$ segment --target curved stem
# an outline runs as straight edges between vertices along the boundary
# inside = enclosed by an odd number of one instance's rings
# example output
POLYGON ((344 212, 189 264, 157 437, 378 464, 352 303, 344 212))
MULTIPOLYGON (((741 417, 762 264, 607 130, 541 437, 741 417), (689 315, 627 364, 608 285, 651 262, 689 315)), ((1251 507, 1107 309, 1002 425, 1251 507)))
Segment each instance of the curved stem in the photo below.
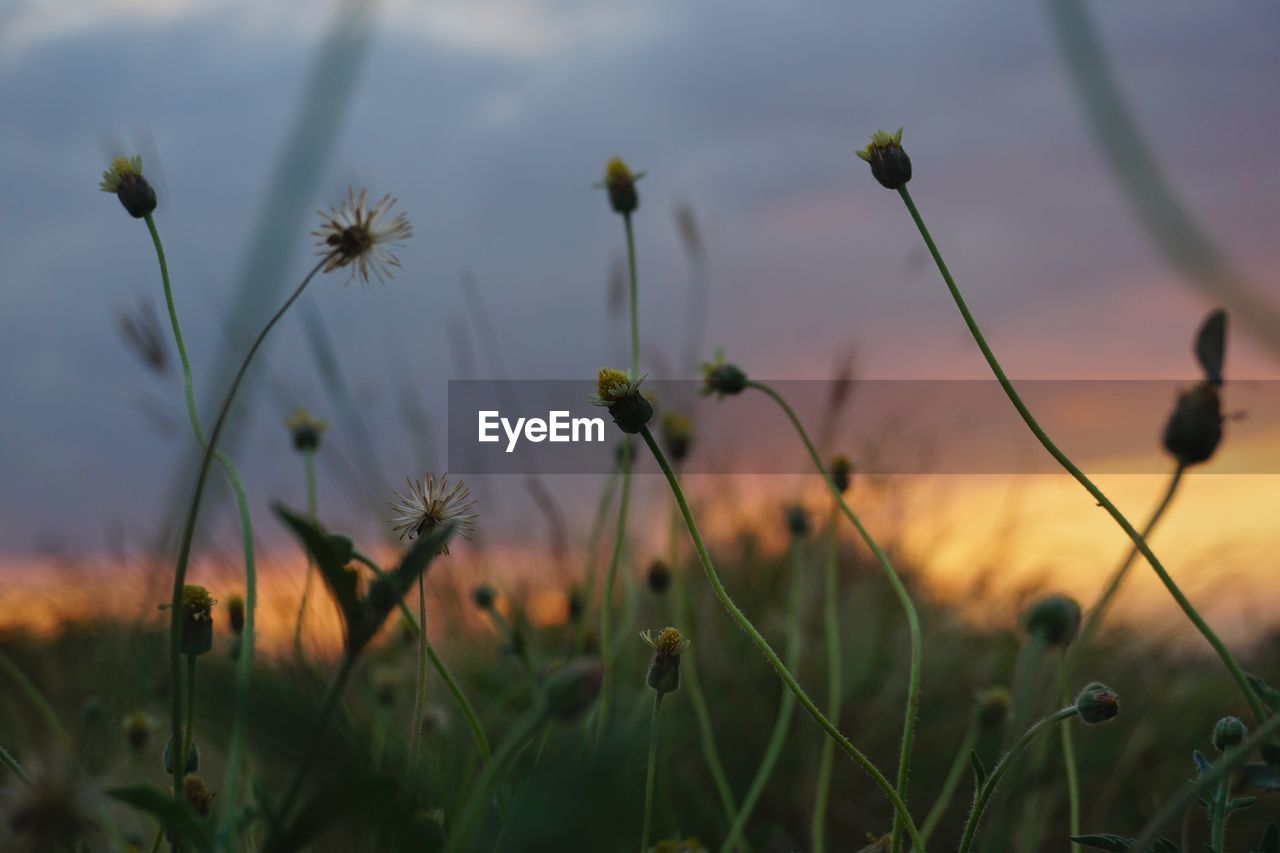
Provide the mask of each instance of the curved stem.
POLYGON ((921 837, 927 842, 945 815, 948 808, 970 763, 970 755, 977 743, 978 733, 976 726, 971 726, 961 742, 935 801, 921 826, 921 837))
MULTIPOLYGON (((842 649, 839 621, 839 598, 836 526, 834 516, 826 531, 826 556, 823 607, 827 662, 828 717, 838 723, 842 709, 843 691, 842 679, 843 673, 842 649)), ((811 832, 813 853, 824 853, 826 820, 834 758, 834 743, 829 739, 824 739, 820 756, 811 832)), ((928 840, 929 827, 927 819, 921 828, 922 839, 928 840)))
MULTIPOLYGON (((176 744, 181 738, 182 701, 180 692, 177 688, 181 678, 181 651, 180 644, 182 611, 181 602, 199 508, 212 459, 228 417, 232 403, 249 365, 269 333, 332 256, 327 254, 310 271, 281 307, 269 320, 255 339, 240 366, 225 397, 209 439, 205 446, 182 534, 175 569, 171 608, 170 641, 171 721, 171 735, 176 744)), ((175 764, 173 778, 176 797, 181 797, 181 768, 175 764)), ((247 604, 247 618, 252 619, 253 608, 251 599, 247 604)))
POLYGON ((717 598, 732 618, 747 634, 804 708, 817 723, 868 775, 889 801, 896 814, 900 816, 908 834, 919 853, 924 853, 925 848, 919 837, 918 831, 903 800, 876 765, 851 743, 822 712, 806 693, 767 641, 732 600, 715 569, 690 510, 679 482, 649 429, 643 426, 640 433, 663 472, 679 506, 704 572, 717 598))
MULTIPOLYGON (((241 531, 245 578, 245 623, 241 637, 237 664, 235 709, 225 778, 220 800, 223 806, 220 812, 230 820, 235 809, 238 794, 237 790, 244 753, 244 737, 248 705, 248 691, 255 644, 256 584, 256 565, 252 524, 246 494, 237 470, 229 458, 221 452, 215 452, 215 458, 224 472, 234 497, 241 531)), ((178 317, 172 286, 162 242, 152 216, 148 214, 145 219, 156 252, 170 324, 182 371, 184 399, 189 425, 200 449, 204 451, 209 447, 199 419, 194 389, 193 371, 178 317)))
MULTIPOLYGON (((312 558, 308 552, 303 593, 300 602, 295 624, 294 641, 295 653, 300 661, 304 656, 302 638, 315 569, 312 558)), ((305 475, 307 508, 308 515, 312 523, 317 523, 318 504, 314 460, 314 450, 302 450, 301 454, 303 458, 305 475)))
POLYGON ((601 658, 605 668, 596 721, 596 738, 602 734, 606 725, 612 682, 611 632, 610 621, 612 610, 612 601, 617 574, 625 546, 627 520, 632 484, 632 464, 634 449, 632 438, 628 435, 623 447, 621 495, 619 502, 614 543, 605 581, 601 603, 601 626, 600 630, 601 658))
POLYGON ((1215 650, 1241 691, 1258 721, 1264 721, 1268 715, 1239 665, 1225 645, 1185 596, 1139 533, 1111 501, 1071 460, 1047 435, 1031 413, 1006 375, 978 326, 920 215, 905 185, 898 191, 939 270, 969 330, 996 378, 1027 427, 1050 454, 1107 512, 1131 539, 1135 546, 1151 566, 1186 616, 1215 650))
POLYGON ((1062 709, 1040 720, 1020 735, 975 793, 974 803, 964 829, 958 853, 968 853, 991 796, 1011 764, 1040 733, 1048 727, 1077 715, 1078 712, 1074 705, 1062 709))
MULTIPOLYGON (((900 577, 885 553, 849 506, 828 473, 816 448, 793 409, 780 394, 767 384, 757 381, 747 381, 747 386, 763 392, 777 403, 795 428, 812 460, 844 514, 853 525, 882 568, 907 618, 910 638, 911 656, 908 690, 896 783, 897 795, 905 801, 912 747, 918 711, 921 673, 922 641, 917 611, 900 577)), ((900 850, 901 821, 895 814, 892 832, 891 850, 895 853, 900 850)))
MULTIPOLYGON (((742 841, 742 834, 779 760, 789 732, 795 705, 795 696, 784 686, 773 727, 764 754, 721 849, 721 853, 727 853, 742 841)), ((802 646, 801 615, 804 581, 800 542, 792 540, 791 549, 791 588, 787 627, 786 659, 791 666, 799 667, 802 646)))
POLYGON ((641 853, 648 853, 650 840, 654 784, 656 772, 658 739, 661 705, 664 693, 660 691, 654 691, 655 694, 650 723, 650 733, 646 777, 642 837, 640 849, 641 853))
MULTIPOLYGON (((1059 728, 1068 793, 1070 835, 1073 837, 1081 835, 1081 801, 1078 774, 1071 727, 1063 725, 1059 728)), ((1071 701, 1067 678, 1065 661, 1059 665, 1059 700, 1065 704, 1071 701)), ((1071 849, 1076 852, 1082 848, 1073 842, 1071 849)))

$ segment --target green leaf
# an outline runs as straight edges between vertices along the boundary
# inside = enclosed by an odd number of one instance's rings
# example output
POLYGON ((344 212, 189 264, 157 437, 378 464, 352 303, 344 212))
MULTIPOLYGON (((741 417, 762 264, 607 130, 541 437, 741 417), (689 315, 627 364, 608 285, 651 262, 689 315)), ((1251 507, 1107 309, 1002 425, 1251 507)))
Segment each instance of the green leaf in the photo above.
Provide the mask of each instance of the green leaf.
POLYGON ((1198 771, 1197 778, 1202 778, 1212 771, 1212 763, 1198 750, 1194 750, 1192 755, 1193 761, 1198 771))
POLYGON ((1280 771, 1266 763, 1250 763, 1243 767, 1246 783, 1266 791, 1280 791, 1280 771))
POLYGON ((975 788, 981 789, 987 777, 987 772, 976 750, 971 750, 969 757, 969 761, 974 773, 975 779, 975 788))
POLYGON ((278 517, 295 533, 316 564, 330 594, 339 610, 345 629, 345 645, 348 652, 358 650, 372 637, 365 605, 358 593, 358 575, 346 566, 350 556, 350 549, 346 548, 310 520, 291 511, 281 504, 276 504, 273 508, 278 517))
POLYGON ((1275 822, 1271 822, 1266 828, 1255 852, 1253 853, 1280 853, 1280 829, 1275 822))
MULTIPOLYGON (((1124 853, 1132 850, 1137 839, 1106 833, 1070 837, 1072 842, 1083 846, 1118 853, 1124 853)), ((1149 853, 1180 853, 1178 846, 1165 838, 1160 838, 1150 849, 1149 853)))
POLYGON ((1246 679, 1249 685, 1262 701, 1274 712, 1280 712, 1280 691, 1270 685, 1264 680, 1256 675, 1246 674, 1246 679))
POLYGON ((1255 796, 1246 796, 1232 799, 1227 805, 1228 814, 1236 811, 1246 809, 1254 805, 1258 798, 1255 796))
POLYGON ((1195 354, 1209 382, 1216 385, 1221 383, 1225 352, 1225 339, 1227 324, 1227 316, 1223 310, 1219 309, 1210 313, 1203 322, 1197 334, 1195 344, 1195 354))
POLYGON ((156 818, 161 825, 174 839, 201 851, 213 850, 214 830, 210 823, 197 815, 185 800, 177 800, 153 786, 138 784, 113 789, 106 792, 109 796, 156 818))

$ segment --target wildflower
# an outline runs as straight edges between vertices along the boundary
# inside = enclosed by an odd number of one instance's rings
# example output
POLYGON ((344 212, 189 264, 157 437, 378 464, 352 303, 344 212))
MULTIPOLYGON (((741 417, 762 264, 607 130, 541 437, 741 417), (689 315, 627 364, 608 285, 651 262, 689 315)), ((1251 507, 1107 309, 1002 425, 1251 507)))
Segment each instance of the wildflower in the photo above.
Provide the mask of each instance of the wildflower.
POLYGON ((1081 691, 1076 700, 1075 706, 1082 721, 1089 724, 1094 724, 1106 721, 1118 715, 1119 711, 1119 703, 1118 694, 1110 688, 1098 682, 1091 682, 1081 691))
POLYGON ((123 718, 121 727, 131 749, 136 753, 140 753, 145 749, 151 733, 157 726, 155 719, 145 711, 139 709, 131 712, 123 718))
MULTIPOLYGON (((474 502, 467 487, 461 480, 449 488, 446 474, 437 481, 429 472, 424 481, 407 480, 409 487, 408 494, 395 493, 396 500, 392 502, 391 506, 395 514, 390 522, 402 539, 414 539, 449 521, 455 524, 455 533, 463 538, 470 538, 475 526, 474 502)), ((440 553, 447 555, 449 551, 446 544, 440 553)))
POLYGON ((290 417, 284 421, 284 425, 291 433, 294 448, 302 452, 315 451, 318 447, 321 435, 328 429, 328 422, 313 418, 305 408, 299 406, 290 417))
POLYGON ((625 432, 631 434, 637 433, 650 422, 654 413, 653 405, 639 390, 643 378, 633 380, 624 372, 610 368, 601 368, 598 373, 597 384, 597 394, 590 399, 591 404, 607 408, 615 423, 625 432))
POLYGON ((386 194, 370 207, 366 205, 366 193, 363 189, 358 195, 349 187, 346 200, 327 214, 321 213, 323 221, 319 230, 311 233, 318 238, 319 253, 329 258, 322 269, 325 273, 352 266, 351 278, 359 275, 364 282, 368 283, 370 271, 381 283, 392 276, 391 268, 400 266, 399 260, 387 247, 399 244, 412 236, 412 229, 406 214, 400 213, 383 225, 378 222, 388 215, 396 200, 386 194))
POLYGON ((837 456, 832 460, 829 471, 832 482, 840 493, 845 493, 849 488, 853 471, 853 467, 848 457, 842 454, 837 456))
POLYGON ((874 177, 887 189, 898 189, 905 185, 912 177, 912 169, 910 159, 901 146, 901 141, 903 130, 900 128, 892 134, 882 130, 876 131, 870 138, 869 144, 863 149, 856 152, 858 157, 869 163, 874 177))
POLYGON ((105 192, 114 193, 128 213, 135 218, 144 218, 155 210, 157 203, 155 190, 142 174, 142 161, 139 155, 131 157, 120 156, 115 158, 103 173, 99 188, 105 192))
POLYGON ((1045 596, 1034 602, 1027 610, 1024 621, 1028 634, 1037 635, 1049 646, 1066 645, 1073 640, 1078 629, 1080 620, 1080 608, 1077 602, 1068 597, 1054 594, 1045 596))
POLYGON ((1213 729, 1212 742, 1215 749, 1222 754, 1242 743, 1248 736, 1247 728, 1239 718, 1232 716, 1228 716, 1218 721, 1213 729))
POLYGON ((979 727, 988 730, 998 729, 1003 725, 1008 715, 1010 704, 1010 697, 1009 692, 1005 687, 997 686, 983 690, 978 694, 975 705, 975 721, 979 727))
POLYGON ((785 517, 789 533, 793 538, 800 539, 805 538, 810 533, 810 521, 807 511, 801 504, 791 504, 784 509, 785 517))
POLYGON ((486 584, 479 584, 472 590, 472 599, 477 608, 487 611, 493 608, 496 598, 496 594, 493 588, 486 584))
POLYGON ((657 595, 664 594, 671 584, 671 572, 666 563, 659 559, 655 559, 649 566, 647 574, 647 582, 650 590, 657 595))
POLYGON ((746 388, 747 375, 736 365, 725 363, 722 353, 717 353, 715 361, 702 364, 702 370, 704 386, 702 392, 705 397, 715 393, 718 399, 740 393, 746 388))
POLYGON ((661 431, 663 440, 669 454, 673 461, 678 463, 684 460, 688 454, 693 440, 693 430, 692 425, 686 417, 674 412, 667 412, 661 420, 661 431))
POLYGON ((208 652, 212 647, 213 625, 211 609, 216 602, 205 587, 189 584, 184 586, 181 608, 181 652, 188 656, 197 656, 208 652))
POLYGON ((588 710, 599 694, 603 680, 603 666, 598 658, 577 658, 548 676, 545 685, 545 695, 546 709, 551 716, 562 721, 572 721, 588 710))
POLYGON ((655 635, 652 631, 640 633, 641 639, 655 650, 646 675, 646 684, 655 691, 664 694, 674 692, 680 687, 680 657, 689 644, 678 629, 671 626, 663 629, 655 635))
POLYGON ((234 594, 228 600, 226 605, 229 617, 230 627, 234 635, 239 636, 243 633, 245 622, 245 602, 243 597, 238 594, 234 594))
POLYGON ((615 157, 608 161, 602 184, 597 184, 606 190, 612 209, 619 214, 628 215, 638 208, 638 195, 635 184, 639 180, 644 177, 644 172, 634 174, 621 158, 615 157))
POLYGON ((1180 393, 1174 408, 1165 427, 1162 438, 1164 447, 1182 466, 1205 462, 1213 455, 1223 435, 1223 421, 1220 398, 1217 387, 1208 380, 1180 393))

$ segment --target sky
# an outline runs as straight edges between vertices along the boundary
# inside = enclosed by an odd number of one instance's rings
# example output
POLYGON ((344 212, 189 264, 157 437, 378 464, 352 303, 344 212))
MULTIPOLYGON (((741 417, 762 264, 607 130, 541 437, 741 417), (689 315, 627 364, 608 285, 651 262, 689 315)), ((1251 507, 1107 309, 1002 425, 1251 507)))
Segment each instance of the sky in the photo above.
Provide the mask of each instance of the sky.
MULTIPOLYGON (((897 198, 876 185, 853 152, 875 128, 901 126, 916 171, 910 188, 987 334, 1012 376, 1029 379, 1193 379, 1189 337, 1213 301, 1189 285, 1154 248, 1100 156, 1062 62, 1043 3, 623 3, 558 0, 388 1, 351 17, 334 4, 197 0, 16 1, 0 8, 0 178, 8 203, 0 206, 0 400, 0 554, 95 554, 120 542, 145 547, 182 498, 194 451, 183 421, 178 373, 149 373, 121 340, 118 317, 146 300, 164 307, 147 230, 96 187, 109 156, 140 149, 162 199, 155 218, 165 242, 206 421, 248 326, 261 323, 312 261, 312 210, 338 202, 348 185, 394 194, 415 225, 393 282, 365 286, 323 276, 269 341, 231 438, 266 542, 281 540, 267 502, 300 497, 301 470, 279 421, 298 403, 335 422, 330 459, 321 459, 320 492, 338 522, 368 530, 368 505, 349 473, 364 457, 328 393, 306 333, 321 324, 366 427, 380 477, 392 486, 442 463, 447 380, 497 376, 492 353, 478 345, 463 278, 482 294, 509 378, 576 379, 623 358, 626 332, 609 308, 609 280, 623 247, 622 228, 594 183, 614 154, 645 172, 637 221, 642 339, 657 363, 680 347, 691 272, 672 213, 682 203, 694 210, 705 246, 711 304, 704 353, 720 346, 756 377, 819 380, 849 351, 863 379, 979 379, 988 375, 897 198), (318 55, 338 58, 316 85, 320 124, 295 129, 318 55), (305 218, 271 218, 279 174, 291 172, 305 218), (427 416, 433 435, 411 434, 405 407, 427 416), (307 141, 302 154, 286 154, 292 133, 307 141)), ((1090 6, 1122 88, 1173 187, 1236 266, 1276 302, 1280 127, 1280 11, 1272 3, 1142 0, 1090 6)), ((473 484, 499 535, 543 536, 519 485, 499 478, 473 484)), ((1280 379, 1275 350, 1244 334, 1232 334, 1228 371, 1235 379, 1280 379)), ((1256 506, 1280 495, 1275 477, 1250 478, 1256 506)), ((574 521, 583 523, 591 499, 568 498, 574 521)), ((1150 477, 1133 511, 1160 489, 1150 477)))

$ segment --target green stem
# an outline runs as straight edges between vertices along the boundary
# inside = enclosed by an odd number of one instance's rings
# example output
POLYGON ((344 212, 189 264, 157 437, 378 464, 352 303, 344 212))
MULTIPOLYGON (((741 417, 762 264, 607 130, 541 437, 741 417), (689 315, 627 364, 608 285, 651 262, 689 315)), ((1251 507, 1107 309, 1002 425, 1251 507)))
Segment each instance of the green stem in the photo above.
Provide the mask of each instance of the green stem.
MULTIPOLYGON (((1072 837, 1081 835, 1081 802, 1078 771, 1074 749, 1072 730, 1070 726, 1060 726, 1060 733, 1068 795, 1070 833, 1072 837)), ((1071 701, 1065 658, 1059 667, 1059 700, 1065 704, 1071 701)), ((1078 851, 1082 848, 1073 842, 1071 851, 1078 851)))
POLYGON ((638 380, 640 376, 640 347, 638 317, 638 284, 636 251, 631 213, 623 214, 628 256, 629 287, 630 340, 631 348, 630 375, 632 380, 638 380))
MULTIPOLYGON (((882 568, 907 618, 910 638, 911 656, 908 690, 895 791, 902 800, 906 800, 911 751, 919 708, 922 648, 921 633, 917 611, 900 577, 885 553, 849 506, 828 473, 816 448, 793 409, 780 394, 767 384, 757 381, 747 381, 747 386, 763 392, 777 403, 795 428, 812 460, 844 514, 853 525, 882 568)), ((891 851, 897 853, 900 849, 902 824, 899 816, 895 814, 891 836, 891 851)))
MULTIPOLYGON (((300 602, 295 624, 294 641, 295 653, 300 661, 304 655, 302 641, 304 623, 313 582, 314 568, 313 562, 308 552, 303 593, 300 602)), ((302 450, 301 454, 304 462, 307 508, 308 516, 313 523, 317 523, 318 504, 313 450, 302 450)))
POLYGON ((185 774, 194 739, 195 676, 198 656, 194 655, 187 655, 187 664, 186 681, 187 691, 185 729, 180 753, 178 755, 178 763, 181 773, 185 774))
POLYGON ((992 794, 1011 764, 1040 733, 1048 727, 1066 720, 1078 714, 1076 706, 1065 707, 1051 715, 1040 720, 1020 735, 975 793, 973 805, 963 833, 958 853, 968 853, 971 847, 979 824, 984 814, 992 794))
MULTIPOLYGON (((617 486, 617 482, 620 469, 616 466, 607 476, 605 487, 601 492, 587 542, 582 600, 585 604, 593 601, 597 580, 596 557, 599 540, 602 535, 617 486)), ((585 649, 587 644, 589 620, 582 618, 577 646, 579 650, 585 649)))
POLYGON ((412 773, 415 767, 425 711, 428 661, 427 648, 429 644, 427 630, 425 584, 424 578, 419 575, 418 584, 418 640, 415 688, 409 746, 407 772, 412 773))
POLYGON ((717 598, 733 619, 747 634, 804 708, 817 723, 868 775, 885 796, 902 820, 908 834, 919 853, 924 853, 925 849, 915 824, 903 800, 876 765, 851 743, 822 712, 806 693, 767 641, 732 600, 717 573, 690 510, 679 482, 660 448, 647 427, 642 427, 640 433, 663 472, 679 506, 704 572, 717 598))
MULTIPOLYGON (((842 678, 843 672, 842 649, 839 621, 839 598, 836 525, 833 518, 826 531, 825 585, 823 600, 823 616, 826 645, 828 692, 828 717, 838 723, 842 709, 843 691, 842 678)), ((834 743, 829 739, 824 739, 820 756, 811 832, 813 853, 824 853, 827 810, 834 759, 834 743)), ((927 841, 929 827, 927 819, 921 830, 922 838, 927 841)))
POLYGON ((517 750, 532 734, 535 729, 547 719, 546 709, 539 703, 516 721, 512 730, 502 742, 486 766, 458 812, 458 817, 449 836, 445 849, 446 853, 466 849, 465 843, 471 832, 471 828, 489 800, 490 794, 498 775, 509 762, 517 750))
POLYGON ((601 605, 601 624, 600 633, 601 655, 604 671, 602 686, 596 721, 596 738, 602 734, 606 725, 612 682, 612 643, 610 623, 613 596, 617 573, 625 546, 627 520, 632 484, 631 468, 634 451, 632 439, 628 436, 623 446, 623 459, 621 495, 619 502, 614 544, 606 576, 601 605))
MULTIPOLYGON (((696 655, 685 654, 682 665, 682 680, 696 719, 701 750, 721 802, 728 824, 732 825, 737 809, 729 782, 720 757, 715 737, 715 730, 704 693, 702 689, 696 655)), ((677 617, 674 624, 693 627, 693 613, 684 587, 685 579, 683 570, 679 567, 677 533, 684 526, 677 506, 673 502, 671 539, 669 543, 672 573, 672 589, 677 617)))
POLYGON ((952 763, 944 779, 943 784, 934 803, 921 826, 921 837, 927 842, 945 815, 948 808, 970 763, 970 755, 977 743, 978 733, 976 726, 971 726, 965 735, 958 748, 952 763))
MULTIPOLYGON (((453 697, 467 721, 477 745, 486 761, 491 758, 490 744, 474 708, 442 659, 428 640, 425 645, 425 651, 429 660, 453 697)), ((399 604, 402 613, 412 630, 420 636, 426 636, 422 626, 426 622, 419 623, 402 599, 399 604)), ((375 561, 358 550, 354 550, 353 558, 367 567, 377 576, 382 576, 385 572, 375 561)))
MULTIPOLYGON (((721 853, 727 853, 743 841, 742 834, 781 756, 791 725, 795 704, 795 696, 784 686, 775 720, 764 754, 721 849, 721 853)), ((802 648, 801 614, 804 585, 802 550, 798 540, 793 539, 791 546, 791 590, 787 626, 785 655, 791 667, 799 667, 802 648)))
POLYGON ((649 849, 649 843, 651 827, 654 785, 657 761, 657 751, 661 705, 664 693, 660 691, 655 691, 650 724, 650 733, 646 777, 642 837, 640 849, 641 853, 646 853, 649 849))
POLYGON ((315 730, 308 748, 297 770, 277 813, 286 821, 301 791, 302 786, 309 776, 310 769, 330 720, 336 710, 346 685, 354 668, 356 657, 345 653, 339 667, 323 699, 315 730))
POLYGON ((1225 836, 1226 832, 1229 779, 1223 778, 1218 783, 1212 815, 1211 839, 1211 847, 1212 853, 1225 853, 1225 836))
MULTIPOLYGON (((199 508, 211 463, 237 391, 254 357, 269 333, 292 304, 297 300, 314 277, 332 257, 331 253, 320 259, 258 334, 235 375, 222 404, 211 435, 205 446, 183 529, 175 568, 171 607, 170 643, 171 721, 171 734, 175 744, 181 736, 182 705, 181 694, 177 687, 181 679, 181 642, 182 598, 199 508)), ((181 797, 181 768, 175 765, 173 775, 175 798, 181 797)), ((247 619, 252 621, 254 592, 250 588, 247 592, 247 619)), ((242 660, 242 667, 251 655, 251 635, 248 628, 253 623, 249 620, 246 625, 246 636, 250 641, 242 660)))
MULTIPOLYGON (((237 800, 237 790, 243 761, 249 685, 255 641, 256 587, 256 566, 252 525, 246 495, 237 469, 225 454, 216 451, 215 458, 223 470, 234 496, 241 531, 245 576, 246 613, 237 666, 235 710, 225 779, 220 798, 222 805, 221 813, 231 819, 237 800)), ((199 447, 204 451, 208 446, 199 418, 194 390, 193 373, 177 313, 172 286, 162 242, 152 215, 147 215, 145 219, 157 256, 171 329, 182 369, 184 399, 189 425, 199 447)))
POLYGON ((1184 613, 1214 649, 1239 687, 1257 720, 1265 720, 1268 715, 1241 668, 1225 645, 1185 596, 1140 534, 1102 491, 1053 442, 1038 423, 1004 372, 978 326, 920 215, 905 185, 898 191, 938 268, 967 326, 993 373, 1013 405, 1032 433, 1050 454, 1107 512, 1131 539, 1135 546, 1151 566, 1184 613))
POLYGON ((25 770, 9 752, 0 746, 0 762, 10 769, 23 782, 29 786, 31 783, 31 779, 25 770))
POLYGON ((0 669, 4 670, 15 683, 20 691, 34 707, 54 734, 65 743, 70 743, 72 739, 69 733, 58 718, 52 707, 35 684, 17 664, 4 652, 0 650, 0 669))

